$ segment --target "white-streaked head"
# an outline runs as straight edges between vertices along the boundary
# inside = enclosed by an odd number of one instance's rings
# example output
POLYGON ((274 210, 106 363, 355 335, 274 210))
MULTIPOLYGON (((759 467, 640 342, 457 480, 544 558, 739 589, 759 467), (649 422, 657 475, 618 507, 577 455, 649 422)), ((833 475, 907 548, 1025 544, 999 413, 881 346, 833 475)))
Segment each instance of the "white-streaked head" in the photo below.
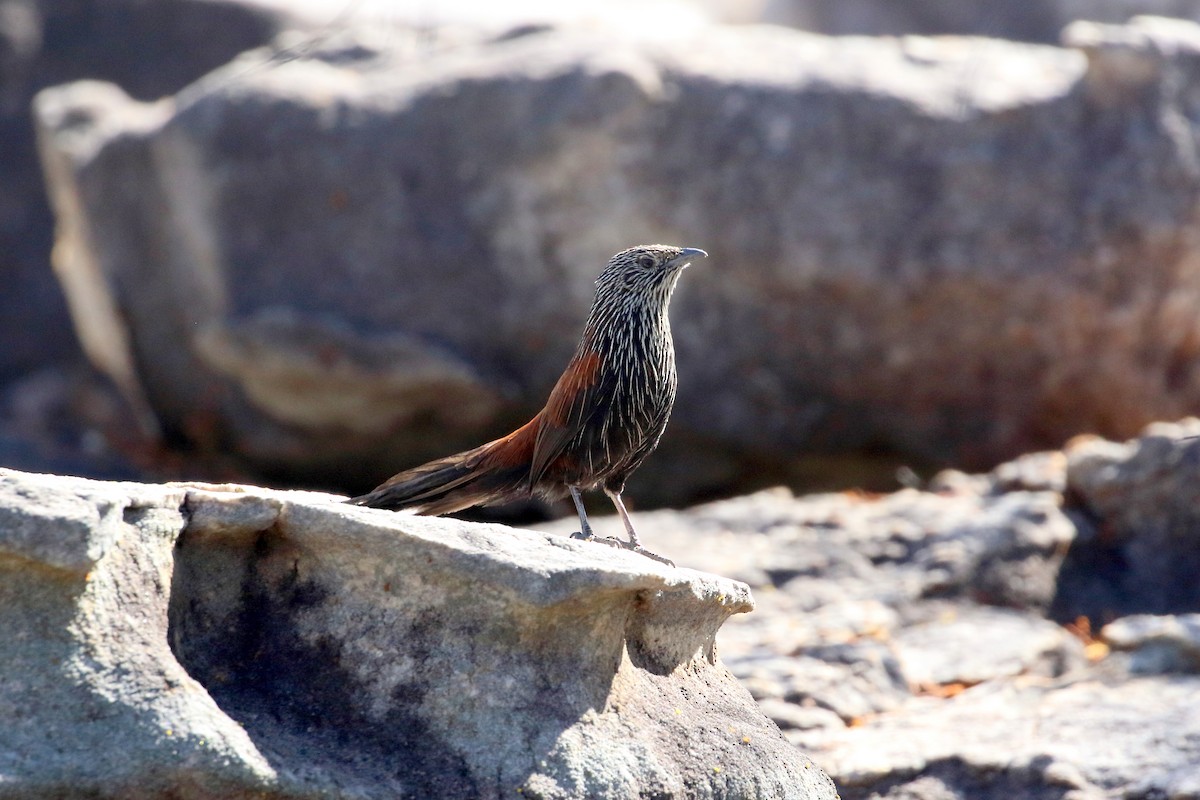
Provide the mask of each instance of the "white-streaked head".
POLYGON ((655 244, 636 246, 620 252, 613 256, 596 281, 599 291, 624 295, 640 293, 658 294, 664 291, 667 297, 683 269, 692 262, 707 257, 707 253, 700 249, 655 244))

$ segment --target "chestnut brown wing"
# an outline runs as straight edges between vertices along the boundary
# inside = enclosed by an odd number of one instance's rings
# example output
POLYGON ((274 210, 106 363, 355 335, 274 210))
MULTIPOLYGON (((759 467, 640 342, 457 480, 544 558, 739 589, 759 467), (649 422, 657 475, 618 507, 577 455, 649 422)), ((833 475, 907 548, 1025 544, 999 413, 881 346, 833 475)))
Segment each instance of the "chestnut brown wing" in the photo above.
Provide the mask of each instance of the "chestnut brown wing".
POLYGON ((582 483, 587 477, 584 473, 588 466, 586 454, 569 452, 576 445, 588 442, 599 437, 604 418, 612 401, 612 381, 607 379, 601 354, 581 349, 573 358, 551 392, 546 404, 539 416, 539 425, 530 466, 530 486, 535 486, 558 460, 569 461, 571 465, 559 464, 559 471, 579 474, 582 483))

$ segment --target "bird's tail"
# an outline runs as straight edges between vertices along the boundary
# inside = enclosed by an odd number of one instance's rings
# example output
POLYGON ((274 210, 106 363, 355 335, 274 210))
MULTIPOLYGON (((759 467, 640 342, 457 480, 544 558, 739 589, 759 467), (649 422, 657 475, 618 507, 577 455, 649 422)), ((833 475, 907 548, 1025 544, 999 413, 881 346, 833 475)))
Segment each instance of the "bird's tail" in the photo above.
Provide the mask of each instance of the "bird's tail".
POLYGON ((346 501, 356 505, 393 510, 412 509, 422 514, 437 515, 449 513, 473 506, 510 502, 529 495, 529 472, 528 459, 513 451, 513 445, 519 445, 511 435, 471 450, 435 460, 397 474, 370 492, 346 501))

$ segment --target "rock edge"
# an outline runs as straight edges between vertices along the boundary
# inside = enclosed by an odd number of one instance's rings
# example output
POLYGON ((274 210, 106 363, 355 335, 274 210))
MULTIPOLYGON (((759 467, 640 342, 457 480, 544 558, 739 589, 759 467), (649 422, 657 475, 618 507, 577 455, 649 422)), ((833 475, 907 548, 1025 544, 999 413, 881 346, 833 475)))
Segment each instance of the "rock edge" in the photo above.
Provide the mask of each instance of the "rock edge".
POLYGON ((547 534, 341 506, 333 496, 236 486, 115 484, 0 469, 0 638, 15 645, 0 653, 0 717, 16 721, 0 732, 0 796, 223 797, 578 797, 833 798, 837 793, 828 777, 789 744, 715 655, 714 633, 730 615, 753 609, 746 585, 547 534))

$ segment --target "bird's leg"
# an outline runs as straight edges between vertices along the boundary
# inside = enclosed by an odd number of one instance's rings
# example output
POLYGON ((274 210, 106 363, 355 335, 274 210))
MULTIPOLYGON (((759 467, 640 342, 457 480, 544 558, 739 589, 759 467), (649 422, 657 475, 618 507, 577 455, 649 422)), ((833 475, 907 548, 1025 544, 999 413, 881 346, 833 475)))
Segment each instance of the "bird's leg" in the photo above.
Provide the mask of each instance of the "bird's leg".
POLYGON ((608 491, 606 489, 606 494, 610 497, 620 516, 628 535, 628 549, 634 549, 640 548, 640 540, 635 530, 630 517, 619 493, 608 491))
POLYGON ((624 544, 610 537, 599 539, 594 536, 587 518, 586 512, 579 489, 574 486, 568 486, 569 490, 579 516, 581 531, 572 534, 571 538, 580 540, 597 542, 613 546, 620 547, 624 544))
POLYGON ((621 544, 625 548, 672 567, 676 566, 672 561, 649 551, 642 547, 624 503, 619 492, 610 491, 606 489, 605 493, 610 497, 620 516, 629 537, 629 541, 621 544))
POLYGON ((579 517, 581 528, 579 532, 572 534, 571 538, 576 538, 584 540, 590 540, 594 538, 586 513, 580 491, 574 486, 569 486, 568 488, 579 517))

